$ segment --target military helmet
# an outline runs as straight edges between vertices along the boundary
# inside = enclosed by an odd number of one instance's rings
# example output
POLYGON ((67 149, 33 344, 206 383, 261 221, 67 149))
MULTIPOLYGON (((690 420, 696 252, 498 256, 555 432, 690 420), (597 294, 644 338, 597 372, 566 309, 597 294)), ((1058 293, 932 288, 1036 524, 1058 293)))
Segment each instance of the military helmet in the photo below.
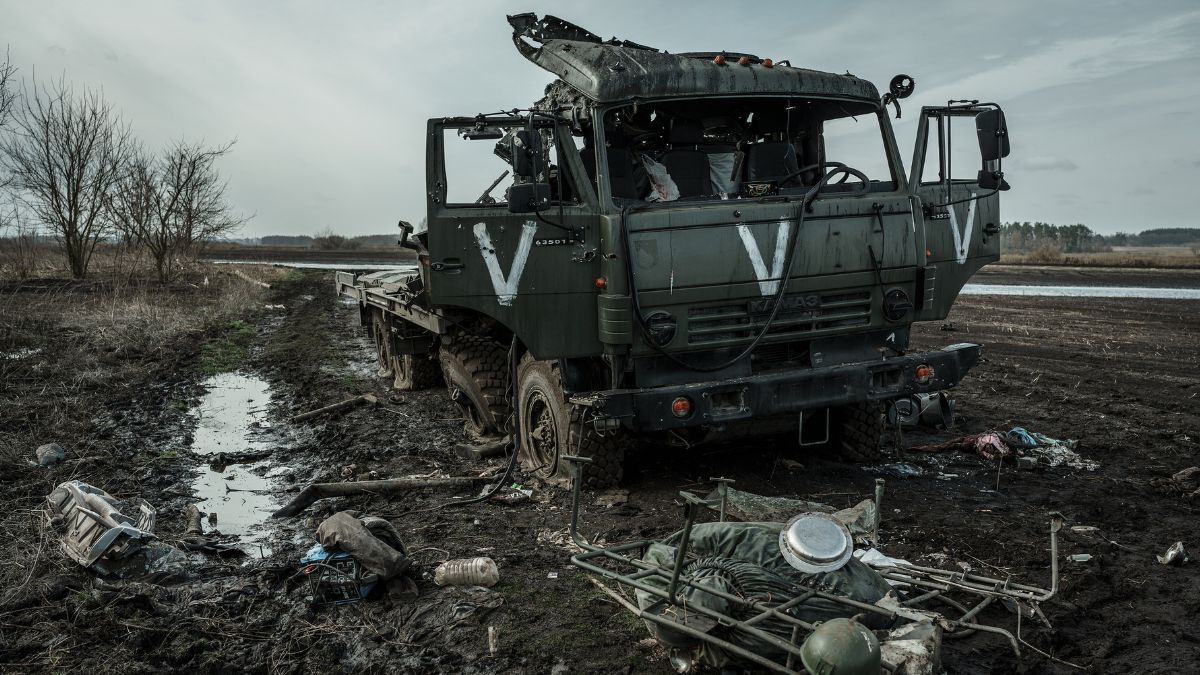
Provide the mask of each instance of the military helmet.
POLYGON ((881 666, 881 654, 879 642, 874 633, 858 622, 847 618, 836 618, 819 624, 801 646, 801 660, 806 670, 813 675, 879 675, 881 666))

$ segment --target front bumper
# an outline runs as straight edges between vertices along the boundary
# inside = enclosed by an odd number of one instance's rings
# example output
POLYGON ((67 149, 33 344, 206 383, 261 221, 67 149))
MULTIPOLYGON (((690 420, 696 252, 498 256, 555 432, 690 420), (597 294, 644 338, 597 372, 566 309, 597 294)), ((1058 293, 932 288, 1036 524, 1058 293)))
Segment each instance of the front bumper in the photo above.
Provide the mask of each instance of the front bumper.
POLYGON ((981 350, 979 345, 963 343, 947 346, 941 350, 871 361, 776 372, 735 379, 637 389, 608 390, 572 397, 572 401, 592 407, 600 424, 607 420, 634 431, 657 431, 711 425, 809 410, 816 410, 867 401, 890 400, 904 395, 941 390, 956 385, 978 361, 981 350), (671 414, 671 403, 682 395, 692 400, 692 413, 681 419, 671 414), (914 369, 923 363, 934 368, 934 376, 928 383, 920 384, 915 381, 914 369))

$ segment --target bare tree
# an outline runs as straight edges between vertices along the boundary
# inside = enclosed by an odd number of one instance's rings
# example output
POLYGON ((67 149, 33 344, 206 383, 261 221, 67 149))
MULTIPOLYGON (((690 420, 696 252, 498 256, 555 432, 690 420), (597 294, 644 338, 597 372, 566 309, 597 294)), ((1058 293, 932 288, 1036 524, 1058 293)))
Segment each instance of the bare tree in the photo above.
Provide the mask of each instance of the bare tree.
POLYGON ((113 219, 120 234, 146 249, 154 260, 158 279, 164 283, 173 280, 179 268, 177 264, 181 257, 193 255, 204 242, 230 233, 245 221, 232 215, 224 198, 225 183, 216 171, 215 161, 230 151, 232 142, 215 148, 180 141, 169 148, 157 160, 139 146, 132 150, 109 203, 113 219))
POLYGON ((47 88, 34 83, 24 91, 13 111, 11 131, 0 138, 0 162, 10 174, 13 190, 47 230, 54 234, 63 249, 73 276, 78 279, 86 276, 93 251, 109 229, 109 196, 122 169, 129 138, 128 128, 100 92, 86 88, 80 93, 62 80, 47 88))
POLYGON ((176 182, 180 198, 180 229, 184 245, 181 250, 188 255, 197 255, 207 243, 232 235, 246 222, 247 218, 234 214, 224 195, 229 184, 216 169, 216 161, 230 152, 235 142, 212 148, 198 144, 188 145, 181 142, 169 150, 164 161, 165 173, 172 177, 187 177, 176 182))

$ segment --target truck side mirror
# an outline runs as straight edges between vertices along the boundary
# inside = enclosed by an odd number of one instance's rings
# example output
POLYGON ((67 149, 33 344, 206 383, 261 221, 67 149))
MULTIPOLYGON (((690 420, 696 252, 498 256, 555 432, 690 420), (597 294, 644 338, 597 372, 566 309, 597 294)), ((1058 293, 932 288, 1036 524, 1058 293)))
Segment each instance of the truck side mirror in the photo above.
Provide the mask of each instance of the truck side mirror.
POLYGON ((978 142, 982 158, 984 162, 994 161, 1008 156, 1010 152, 1010 144, 1003 111, 997 108, 981 112, 976 115, 976 126, 978 142))
POLYGON ((521 128, 511 135, 511 159, 514 175, 526 178, 534 178, 537 171, 537 166, 542 150, 541 136, 539 132, 521 128))
POLYGON ((530 213, 539 211, 549 202, 551 192, 549 183, 525 182, 527 183, 515 183, 506 189, 506 200, 508 204, 508 210, 512 213, 530 213))
POLYGON ((977 174, 977 182, 982 189, 1005 191, 1010 189, 1010 185, 1004 180, 1003 173, 998 167, 994 168, 986 165, 990 163, 985 163, 985 167, 977 174))

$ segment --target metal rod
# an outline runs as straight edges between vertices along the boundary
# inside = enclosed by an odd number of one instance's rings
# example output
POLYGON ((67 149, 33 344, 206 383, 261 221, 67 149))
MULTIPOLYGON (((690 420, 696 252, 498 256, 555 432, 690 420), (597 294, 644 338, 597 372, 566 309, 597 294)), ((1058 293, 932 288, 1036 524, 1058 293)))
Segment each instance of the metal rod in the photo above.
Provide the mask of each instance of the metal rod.
POLYGON ((682 533, 682 540, 676 551, 676 558, 668 588, 668 596, 673 602, 676 596, 679 577, 683 568, 690 542, 690 537, 696 514, 696 505, 690 501, 685 504, 685 524, 682 533))
POLYGON ((882 506, 882 500, 884 492, 885 480, 878 477, 875 481, 875 505, 876 515, 872 530, 872 534, 871 539, 873 547, 878 548, 879 544, 878 534, 883 515, 882 506))

